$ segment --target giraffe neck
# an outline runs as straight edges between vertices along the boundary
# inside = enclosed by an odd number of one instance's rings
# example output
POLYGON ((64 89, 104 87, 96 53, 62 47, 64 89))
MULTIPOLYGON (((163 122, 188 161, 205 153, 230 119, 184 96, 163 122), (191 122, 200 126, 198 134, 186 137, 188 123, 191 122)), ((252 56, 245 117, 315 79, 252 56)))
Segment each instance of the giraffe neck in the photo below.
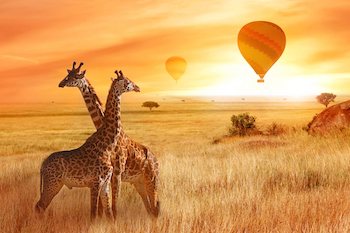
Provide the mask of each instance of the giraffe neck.
POLYGON ((107 98, 105 114, 103 119, 103 123, 105 126, 108 132, 112 134, 115 134, 115 138, 116 137, 120 136, 121 130, 122 132, 121 117, 121 94, 123 93, 115 93, 114 90, 114 85, 112 84, 107 98))
POLYGON ((87 80, 83 79, 81 83, 78 87, 81 92, 82 95, 91 118, 96 128, 97 129, 98 129, 103 125, 103 121, 104 113, 101 105, 96 94, 90 83, 87 80))

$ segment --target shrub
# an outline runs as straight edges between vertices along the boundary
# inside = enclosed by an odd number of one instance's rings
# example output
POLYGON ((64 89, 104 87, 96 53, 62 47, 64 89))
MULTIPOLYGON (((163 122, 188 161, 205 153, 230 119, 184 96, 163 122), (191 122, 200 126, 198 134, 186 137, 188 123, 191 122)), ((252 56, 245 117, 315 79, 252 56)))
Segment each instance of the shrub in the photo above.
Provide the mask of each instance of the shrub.
POLYGON ((290 130, 287 127, 287 126, 280 124, 275 123, 277 122, 273 122, 269 127, 268 125, 267 131, 267 135, 271 136, 275 136, 287 133, 290 130))
POLYGON ((243 113, 236 116, 237 115, 234 115, 231 117, 232 125, 229 129, 229 134, 232 135, 246 136, 254 134, 258 134, 260 133, 257 129, 255 123, 257 118, 254 116, 250 116, 249 113, 243 113))

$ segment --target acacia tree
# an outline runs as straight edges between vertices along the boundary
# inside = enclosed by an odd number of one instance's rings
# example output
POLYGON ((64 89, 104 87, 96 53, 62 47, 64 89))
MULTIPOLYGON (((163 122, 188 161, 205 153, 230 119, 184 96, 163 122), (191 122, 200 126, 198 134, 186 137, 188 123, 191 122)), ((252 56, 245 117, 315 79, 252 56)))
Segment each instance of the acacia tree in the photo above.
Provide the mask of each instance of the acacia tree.
POLYGON ((142 107, 146 107, 150 108, 150 112, 151 111, 153 107, 158 108, 160 105, 158 103, 151 101, 146 101, 148 102, 144 102, 142 105, 142 107))
POLYGON ((316 98, 318 102, 326 106, 327 109, 327 105, 328 106, 330 102, 334 102, 334 100, 336 97, 337 96, 331 93, 322 93, 322 94, 317 96, 316 98))

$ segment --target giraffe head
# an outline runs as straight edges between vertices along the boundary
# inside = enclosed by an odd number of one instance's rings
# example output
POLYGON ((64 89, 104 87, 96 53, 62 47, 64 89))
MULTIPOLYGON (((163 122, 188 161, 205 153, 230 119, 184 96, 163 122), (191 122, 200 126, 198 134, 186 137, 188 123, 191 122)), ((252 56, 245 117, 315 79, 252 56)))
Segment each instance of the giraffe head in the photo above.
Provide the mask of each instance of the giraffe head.
POLYGON ((83 82, 87 81, 85 79, 85 74, 86 70, 82 71, 80 71, 80 69, 83 64, 84 63, 80 63, 79 67, 75 68, 76 62, 73 62, 73 66, 72 70, 67 69, 68 73, 68 75, 60 82, 59 87, 66 87, 64 86, 71 87, 83 87, 83 82))
POLYGON ((129 79, 123 75, 122 71, 118 71, 117 69, 115 72, 117 74, 117 78, 115 79, 111 78, 114 84, 115 92, 119 94, 120 94, 133 91, 138 92, 140 92, 140 88, 133 82, 129 79))

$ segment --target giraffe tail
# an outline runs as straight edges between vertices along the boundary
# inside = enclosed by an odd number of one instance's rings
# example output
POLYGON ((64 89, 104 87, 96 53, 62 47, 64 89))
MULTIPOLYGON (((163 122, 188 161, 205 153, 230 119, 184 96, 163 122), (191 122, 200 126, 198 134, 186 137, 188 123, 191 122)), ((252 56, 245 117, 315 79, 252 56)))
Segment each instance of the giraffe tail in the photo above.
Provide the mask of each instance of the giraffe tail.
POLYGON ((41 169, 40 171, 40 199, 35 206, 35 212, 39 214, 43 213, 45 211, 41 206, 42 197, 44 196, 42 196, 43 190, 43 177, 41 169))
POLYGON ((43 175, 41 169, 40 171, 40 195, 42 195, 43 191, 43 175))

